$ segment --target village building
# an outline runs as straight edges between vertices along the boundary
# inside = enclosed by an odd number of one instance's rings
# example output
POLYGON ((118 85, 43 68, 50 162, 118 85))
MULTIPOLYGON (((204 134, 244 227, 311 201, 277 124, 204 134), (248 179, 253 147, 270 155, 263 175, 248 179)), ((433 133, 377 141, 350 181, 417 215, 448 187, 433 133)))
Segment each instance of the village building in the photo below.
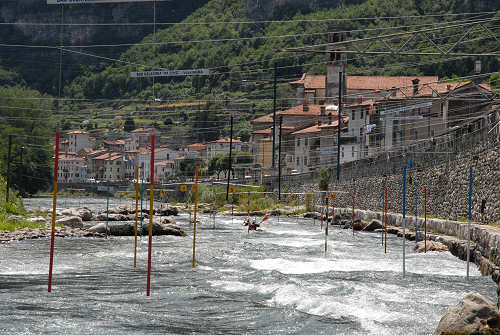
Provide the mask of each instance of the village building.
MULTIPOLYGON (((228 154, 230 150, 230 146, 231 140, 229 137, 222 137, 215 141, 210 142, 206 144, 207 160, 209 160, 218 154, 228 154)), ((249 152, 249 144, 241 141, 240 137, 232 140, 232 149, 234 153, 234 151, 249 152)))
POLYGON ((64 151, 75 153, 79 152, 81 149, 86 148, 92 147, 91 140, 90 142, 89 134, 87 131, 77 130, 76 131, 72 131, 67 133, 68 137, 68 141, 69 141, 67 150, 64 151))
POLYGON ((59 161, 58 170, 58 179, 60 183, 79 183, 85 181, 86 175, 86 167, 85 160, 74 153, 66 153, 60 152, 58 157, 59 161))

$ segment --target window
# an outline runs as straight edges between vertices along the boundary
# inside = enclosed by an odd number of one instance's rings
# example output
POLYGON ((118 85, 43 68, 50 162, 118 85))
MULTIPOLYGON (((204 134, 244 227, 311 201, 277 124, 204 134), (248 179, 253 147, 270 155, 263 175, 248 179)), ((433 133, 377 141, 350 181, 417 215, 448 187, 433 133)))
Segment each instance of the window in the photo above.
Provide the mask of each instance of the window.
POLYGON ((299 163, 299 157, 297 157, 296 160, 296 164, 298 167, 299 163))
POLYGON ((363 119, 364 117, 364 112, 362 111, 359 113, 361 114, 360 119, 363 119))
POLYGON ((356 112, 354 111, 352 111, 352 120, 355 120, 356 118, 356 112))
POLYGON ((301 140, 299 137, 297 140, 297 146, 300 146, 301 142, 301 140))
POLYGON ((307 146, 308 146, 308 138, 305 138, 305 142, 304 145, 307 146))
POLYGON ((351 147, 351 156, 354 157, 354 147, 351 147))

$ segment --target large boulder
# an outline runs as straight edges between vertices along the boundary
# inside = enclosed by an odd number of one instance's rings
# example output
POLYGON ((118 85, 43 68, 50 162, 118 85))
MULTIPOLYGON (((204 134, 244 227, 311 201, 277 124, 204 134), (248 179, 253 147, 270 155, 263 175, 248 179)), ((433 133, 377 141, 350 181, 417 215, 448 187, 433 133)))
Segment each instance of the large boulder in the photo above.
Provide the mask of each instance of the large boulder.
POLYGON ((30 222, 39 223, 43 224, 47 223, 46 219, 43 217, 30 217, 32 218, 28 218, 27 221, 30 222))
MULTIPOLYGON (((154 236, 155 235, 167 235, 182 236, 186 236, 188 235, 184 232, 178 227, 172 224, 162 224, 155 222, 153 222, 152 231, 154 236)), ((143 225, 142 234, 144 235, 148 235, 149 233, 149 222, 144 222, 143 225)))
POLYGON ((18 222, 23 220, 23 217, 18 215, 12 215, 8 217, 8 221, 11 221, 18 222))
POLYGON ((127 215, 123 214, 111 214, 107 215, 106 213, 101 213, 96 217, 96 221, 129 221, 129 219, 127 215))
MULTIPOLYGON (((114 236, 134 236, 134 223, 130 222, 109 222, 108 225, 108 234, 114 236)), ((187 236, 180 228, 172 224, 162 224, 157 222, 153 222, 153 235, 166 235, 183 236, 187 236)), ((102 222, 88 229, 89 232, 94 233, 99 233, 104 234, 106 231, 106 223, 102 222)), ((142 235, 149 235, 149 222, 144 222, 142 229, 142 235)), ((138 234, 141 235, 140 225, 138 225, 138 234)))
MULTIPOLYGON (((447 251, 449 250, 447 246, 442 243, 435 241, 427 241, 427 251, 433 251, 442 252, 447 251)), ((416 245, 414 251, 416 253, 421 253, 425 252, 425 242, 423 241, 419 241, 416 245)))
POLYGON ((494 321, 500 319, 500 314, 496 310, 494 305, 487 299, 476 292, 473 292, 466 295, 456 306, 449 308, 446 314, 442 317, 434 334, 437 335, 443 335, 447 333, 459 332, 472 333, 488 326, 491 327, 499 324, 494 321))
POLYGON ((381 222, 381 221, 374 219, 363 228, 363 231, 373 232, 374 231, 377 229, 381 229, 384 227, 381 222))
POLYGON ((65 209, 61 211, 60 214, 64 216, 74 216, 75 214, 74 215, 74 210, 72 209, 65 209))
POLYGON ((304 213, 303 217, 306 218, 314 219, 319 220, 321 219, 321 214, 316 212, 306 212, 308 213, 304 213))
POLYGON ((77 211, 77 215, 84 221, 91 221, 92 219, 92 211, 88 208, 84 207, 82 208, 78 208, 77 211))
MULTIPOLYGON (((128 212, 132 212, 128 207, 123 205, 120 205, 116 207, 109 210, 109 213, 114 214, 119 214, 126 215, 130 213, 128 212)), ((134 211, 135 213, 135 208, 134 211)))
POLYGON ((81 218, 77 216, 70 216, 68 217, 64 217, 55 221, 57 224, 61 224, 67 227, 76 228, 83 228, 83 223, 81 218))
POLYGON ((177 216, 179 212, 178 208, 174 207, 169 207, 167 208, 161 208, 156 210, 156 215, 165 216, 177 216))

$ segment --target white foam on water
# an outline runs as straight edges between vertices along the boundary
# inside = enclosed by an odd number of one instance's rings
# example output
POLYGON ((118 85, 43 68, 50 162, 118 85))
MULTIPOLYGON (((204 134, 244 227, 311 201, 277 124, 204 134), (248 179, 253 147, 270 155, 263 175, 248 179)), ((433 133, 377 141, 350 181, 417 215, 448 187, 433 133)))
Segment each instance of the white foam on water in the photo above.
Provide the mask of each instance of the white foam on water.
MULTIPOLYGON (((395 311, 388 310, 388 308, 377 299, 373 299, 371 295, 371 290, 355 290, 354 293, 347 296, 333 296, 320 293, 308 286, 289 284, 279 288, 268 302, 272 306, 292 306, 299 311, 319 316, 326 316, 338 318, 347 317, 359 321, 368 334, 378 334, 387 333, 387 328, 381 323, 397 320, 407 320, 411 318, 405 314, 395 311)), ((331 285, 328 289, 334 288, 331 285)))
POLYGON ((297 274, 320 273, 330 271, 336 267, 331 263, 326 260, 308 261, 295 261, 287 259, 279 258, 273 258, 275 259, 250 260, 250 266, 258 270, 277 271, 284 274, 297 274))
POLYGON ((274 227, 270 226, 266 227, 268 233, 270 233, 278 235, 287 235, 306 236, 315 236, 321 234, 321 232, 313 232, 301 230, 284 230, 274 227))
POLYGON ((307 239, 295 239, 289 238, 291 239, 266 239, 261 241, 261 242, 266 243, 270 243, 275 245, 299 248, 311 246, 315 246, 324 244, 324 242, 319 240, 307 239))
POLYGON ((197 266, 198 269, 205 271, 213 271, 214 269, 212 267, 206 266, 197 266))
POLYGON ((250 291, 255 289, 255 285, 250 283, 245 283, 237 281, 220 281, 217 280, 213 281, 208 281, 209 284, 214 287, 225 291, 232 292, 245 292, 250 291))

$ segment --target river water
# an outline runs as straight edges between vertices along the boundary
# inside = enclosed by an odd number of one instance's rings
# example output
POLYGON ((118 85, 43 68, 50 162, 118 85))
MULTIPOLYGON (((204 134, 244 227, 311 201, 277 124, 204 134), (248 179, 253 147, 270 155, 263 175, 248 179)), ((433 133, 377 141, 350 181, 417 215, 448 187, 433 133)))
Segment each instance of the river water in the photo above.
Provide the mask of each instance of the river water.
MULTIPOLYGON (((272 218, 264 224, 266 231, 248 233, 241 225, 241 218, 217 217, 214 230, 211 219, 202 216, 197 235, 197 266, 192 269, 192 227, 186 215, 181 215, 176 221, 191 236, 186 238, 169 236, 153 237, 151 297, 146 297, 147 237, 140 238, 137 267, 133 269, 133 238, 124 237, 71 239, 56 238, 52 294, 47 293, 47 280, 50 240, 27 240, 0 245, 0 334, 432 334, 443 314, 470 291, 477 291, 492 300, 496 298, 494 284, 489 277, 482 277, 473 265, 470 282, 465 279, 465 263, 448 253, 413 254, 410 249, 414 242, 407 242, 406 278, 402 276, 401 238, 388 236, 388 253, 384 254, 380 234, 356 232, 354 238, 350 230, 330 229, 327 252, 324 251, 324 236, 317 221, 285 218, 272 218)), ((44 200, 38 204, 34 201, 28 205, 44 207, 44 200)))

